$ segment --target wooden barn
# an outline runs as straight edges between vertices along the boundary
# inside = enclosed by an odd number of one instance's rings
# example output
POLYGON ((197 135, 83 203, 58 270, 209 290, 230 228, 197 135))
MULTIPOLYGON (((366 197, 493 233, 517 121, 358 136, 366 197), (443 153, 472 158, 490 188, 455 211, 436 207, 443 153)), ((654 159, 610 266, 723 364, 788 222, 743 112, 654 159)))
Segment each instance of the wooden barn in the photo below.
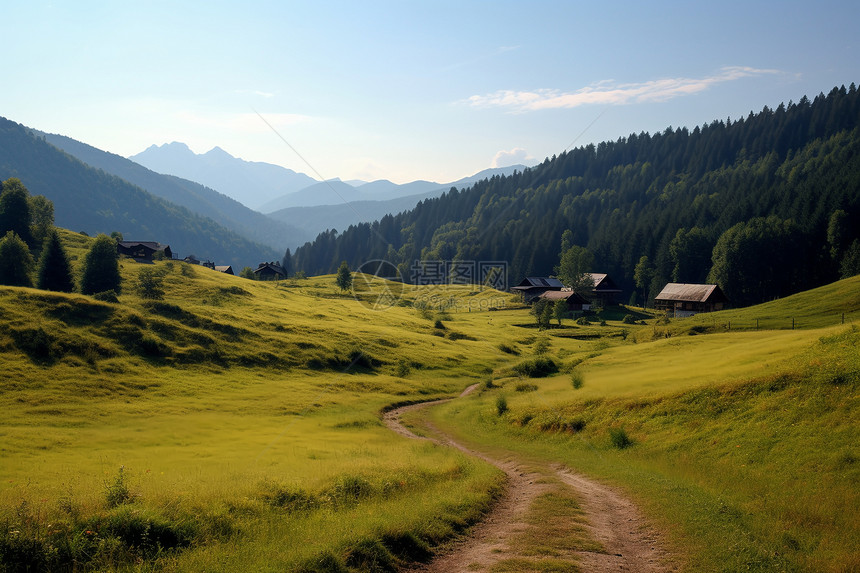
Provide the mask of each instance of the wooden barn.
POLYGON ((156 252, 161 251, 164 253, 164 257, 169 259, 173 256, 169 245, 164 245, 157 242, 149 241, 119 241, 117 244, 117 250, 118 254, 128 256, 140 260, 147 260, 151 261, 156 252))
POLYGON ((215 264, 214 269, 219 272, 231 275, 235 275, 231 265, 216 265, 215 264))
POLYGON ((257 269, 253 271, 257 280, 281 280, 286 278, 287 274, 278 262, 264 262, 259 265, 257 269))
POLYGON ((547 300, 554 303, 558 300, 564 300, 567 302, 569 311, 574 313, 588 311, 591 307, 590 301, 573 291, 569 290, 564 290, 560 291, 545 291, 536 298, 547 300))
POLYGON ((511 288, 512 291, 520 293, 525 302, 532 302, 542 294, 549 291, 562 291, 563 285, 557 278, 535 277, 527 277, 519 284, 511 288))
POLYGON ((727 307, 729 300, 716 284, 702 284, 668 283, 655 299, 655 309, 666 311, 670 316, 681 317, 691 316, 698 313, 722 310, 727 307))
POLYGON ((616 303, 616 296, 622 292, 607 274, 603 273, 590 273, 594 285, 588 295, 592 302, 596 302, 601 306, 605 307, 616 303))

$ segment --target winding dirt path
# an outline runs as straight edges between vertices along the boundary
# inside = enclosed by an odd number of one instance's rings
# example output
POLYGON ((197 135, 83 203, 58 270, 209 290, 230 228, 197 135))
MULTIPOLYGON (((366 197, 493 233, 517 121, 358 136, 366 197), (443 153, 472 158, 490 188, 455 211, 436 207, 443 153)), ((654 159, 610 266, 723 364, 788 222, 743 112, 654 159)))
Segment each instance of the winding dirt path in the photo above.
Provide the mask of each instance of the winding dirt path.
MULTIPOLYGON (((437 439, 418 436, 401 423, 401 414, 450 400, 439 400, 405 406, 388 411, 383 416, 384 422, 392 431, 412 439, 427 440, 452 447, 491 463, 505 472, 507 479, 505 492, 482 522, 475 526, 468 536, 454 544, 427 564, 415 566, 408 571, 427 573, 445 573, 487 571, 498 561, 521 557, 508 543, 509 539, 531 527, 525 520, 533 501, 552 487, 546 476, 553 476, 573 489, 587 520, 586 528, 591 538, 602 545, 604 551, 577 551, 570 558, 584 573, 603 573, 623 571, 642 573, 671 573, 679 570, 663 547, 659 534, 645 521, 632 502, 612 489, 561 466, 550 466, 531 471, 515 459, 497 459, 460 444, 431 424, 428 429, 442 438, 437 439)), ((465 396, 477 388, 477 384, 466 389, 460 396, 465 396)))

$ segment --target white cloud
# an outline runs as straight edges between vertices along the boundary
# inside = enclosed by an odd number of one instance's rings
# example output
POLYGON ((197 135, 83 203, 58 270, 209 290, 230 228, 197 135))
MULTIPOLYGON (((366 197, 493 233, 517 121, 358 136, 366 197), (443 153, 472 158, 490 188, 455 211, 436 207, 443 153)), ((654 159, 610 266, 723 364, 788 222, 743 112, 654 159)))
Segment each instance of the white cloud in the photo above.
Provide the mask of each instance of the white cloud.
POLYGON ((750 77, 782 73, 776 70, 735 66, 721 68, 718 73, 702 78, 669 78, 638 83, 617 83, 612 80, 606 80, 572 92, 563 92, 553 89, 540 89, 533 91, 524 91, 502 90, 486 95, 473 95, 465 101, 474 107, 487 108, 497 107, 508 108, 515 112, 537 111, 547 109, 571 108, 592 104, 617 105, 637 103, 666 101, 674 98, 701 92, 715 85, 750 77))
POLYGON ((510 150, 502 150, 496 153, 491 163, 491 167, 495 168, 499 167, 503 167, 520 164, 528 165, 533 162, 534 158, 524 148, 514 148, 510 150))

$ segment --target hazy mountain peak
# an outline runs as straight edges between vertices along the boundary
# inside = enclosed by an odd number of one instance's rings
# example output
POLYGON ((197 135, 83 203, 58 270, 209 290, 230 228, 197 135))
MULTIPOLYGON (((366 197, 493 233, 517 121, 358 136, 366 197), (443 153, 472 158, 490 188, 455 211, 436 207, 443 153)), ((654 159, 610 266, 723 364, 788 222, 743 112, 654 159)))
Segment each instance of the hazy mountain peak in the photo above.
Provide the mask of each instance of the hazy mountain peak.
POLYGON ((253 209, 283 194, 297 191, 318 182, 311 177, 274 164, 247 161, 233 156, 222 148, 216 146, 204 154, 196 154, 183 143, 174 142, 160 146, 151 146, 142 152, 128 158, 158 173, 173 175, 202 184, 227 195, 253 209))

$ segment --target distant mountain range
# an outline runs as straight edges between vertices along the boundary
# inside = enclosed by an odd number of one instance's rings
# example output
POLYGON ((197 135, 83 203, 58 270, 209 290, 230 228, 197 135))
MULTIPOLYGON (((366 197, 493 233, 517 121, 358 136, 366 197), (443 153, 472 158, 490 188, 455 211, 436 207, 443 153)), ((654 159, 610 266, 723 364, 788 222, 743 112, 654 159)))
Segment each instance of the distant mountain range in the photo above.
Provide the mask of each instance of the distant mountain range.
POLYGON ((283 195, 295 192, 314 184, 316 180, 308 176, 274 164, 247 161, 234 157, 218 146, 203 154, 195 154, 185 143, 174 142, 159 146, 154 144, 142 152, 128 158, 158 173, 172 175, 200 183, 227 195, 253 209, 258 210, 260 206, 283 195))
POLYGON ((442 184, 425 181, 420 181, 399 185, 386 180, 380 180, 353 187, 342 181, 330 181, 317 184, 270 204, 295 204, 267 214, 270 217, 286 222, 316 236, 319 232, 331 229, 342 231, 359 223, 376 221, 389 214, 393 215, 413 209, 420 201, 442 195, 452 187, 462 189, 494 176, 505 176, 526 169, 524 165, 488 169, 451 183, 442 184), (314 196, 327 203, 307 205, 314 196), (413 194, 402 195, 411 191, 413 194))
MULTIPOLYGON (((129 240, 152 240, 171 245, 174 252, 184 256, 190 254, 222 264, 229 264, 239 268, 255 265, 261 261, 278 259, 284 251, 255 243, 236 231, 186 208, 170 202, 104 170, 93 167, 48 142, 47 138, 20 124, 0 118, 0 179, 18 177, 32 194, 45 196, 54 203, 56 225, 77 231, 84 231, 91 235, 119 231, 129 240)), ((82 153, 87 150, 79 144, 77 151, 82 153)), ((73 147, 71 141, 65 141, 66 146, 73 147)))
POLYGON ((271 218, 249 208, 234 199, 201 184, 171 175, 162 175, 121 156, 103 151, 65 136, 34 131, 48 142, 89 165, 121 178, 140 187, 153 194, 209 218, 230 229, 254 241, 280 251, 303 242, 314 236, 306 230, 292 226, 283 221, 271 218))
MULTIPOLYGON (((155 171, 189 179, 201 184, 193 189, 196 196, 208 187, 207 201, 211 201, 213 189, 225 194, 286 226, 280 244, 292 249, 330 229, 346 230, 350 225, 377 220, 388 214, 395 214, 413 208, 422 200, 440 195, 454 186, 460 189, 496 175, 508 175, 527 168, 523 165, 488 169, 453 182, 443 183, 420 180, 398 185, 386 179, 368 182, 357 180, 345 181, 335 179, 319 182, 304 174, 263 162, 250 162, 234 157, 217 146, 205 154, 196 154, 183 143, 176 142, 159 146, 153 145, 141 153, 131 156, 130 160, 155 171), (253 207, 263 196, 271 198, 253 207)), ((270 245, 278 243, 271 221, 267 223, 245 216, 240 220, 237 228, 252 238, 270 245)), ((195 210, 193 196, 187 201, 180 200, 175 188, 163 191, 149 188, 150 180, 129 179, 157 194, 195 210)), ((232 208, 219 208, 216 216, 210 210, 202 213, 226 224, 233 224, 232 208)), ((129 178, 128 168, 118 172, 116 162, 108 164, 100 162, 98 166, 119 176, 129 178)), ((178 180, 184 188, 195 185, 190 181, 178 180)), ((77 156, 85 162, 96 161, 90 156, 77 156)), ((66 148, 72 155, 77 153, 76 146, 66 148)), ((53 143, 62 146, 68 144, 58 139, 53 143)))

